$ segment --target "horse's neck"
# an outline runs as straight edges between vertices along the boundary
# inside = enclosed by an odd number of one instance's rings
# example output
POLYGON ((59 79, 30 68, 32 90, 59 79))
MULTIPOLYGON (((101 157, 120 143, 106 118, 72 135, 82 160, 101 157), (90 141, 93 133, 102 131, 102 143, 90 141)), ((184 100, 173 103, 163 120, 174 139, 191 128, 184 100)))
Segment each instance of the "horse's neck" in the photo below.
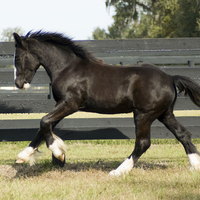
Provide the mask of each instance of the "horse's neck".
POLYGON ((51 80, 51 81, 55 80, 57 76, 63 69, 67 67, 68 63, 73 59, 74 55, 70 55, 70 53, 63 54, 63 51, 61 54, 61 50, 49 47, 49 49, 47 49, 43 48, 43 49, 40 53, 39 58, 40 56, 40 62, 42 66, 43 66, 51 80))

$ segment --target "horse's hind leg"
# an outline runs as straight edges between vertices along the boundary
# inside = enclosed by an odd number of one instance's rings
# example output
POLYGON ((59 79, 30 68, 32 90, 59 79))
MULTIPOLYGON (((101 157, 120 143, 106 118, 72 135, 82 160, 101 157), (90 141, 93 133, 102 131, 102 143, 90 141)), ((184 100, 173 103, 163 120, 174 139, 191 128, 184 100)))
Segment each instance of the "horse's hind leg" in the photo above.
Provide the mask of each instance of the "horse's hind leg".
POLYGON ((136 139, 135 144, 135 148, 132 154, 123 162, 121 164, 117 169, 111 171, 109 174, 115 176, 119 176, 123 174, 128 173, 133 168, 137 161, 144 152, 149 148, 151 143, 150 140, 150 127, 152 123, 153 119, 151 118, 153 117, 148 114, 138 114, 140 115, 135 115, 134 119, 135 121, 136 139))
POLYGON ((177 139, 177 140, 181 142, 185 150, 188 157, 189 162, 191 167, 190 169, 193 169, 200 170, 200 157, 199 153, 194 145, 191 140, 191 136, 192 134, 179 122, 177 120, 173 114, 172 112, 169 112, 163 115, 164 116, 159 117, 159 121, 161 121, 174 135, 177 139))

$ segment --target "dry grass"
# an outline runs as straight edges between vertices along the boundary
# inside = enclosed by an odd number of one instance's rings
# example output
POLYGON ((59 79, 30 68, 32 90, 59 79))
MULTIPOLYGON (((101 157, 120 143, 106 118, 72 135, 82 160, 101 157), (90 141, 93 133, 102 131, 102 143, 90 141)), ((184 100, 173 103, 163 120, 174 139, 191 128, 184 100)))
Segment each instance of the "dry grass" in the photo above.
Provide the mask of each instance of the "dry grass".
POLYGON ((133 148, 133 142, 129 141, 125 142, 108 142, 102 143, 90 141, 86 143, 82 142, 67 142, 67 155, 66 164, 64 168, 57 168, 51 164, 51 153, 47 150, 45 146, 41 147, 42 154, 38 162, 35 166, 30 166, 26 164, 21 165, 13 164, 17 154, 29 143, 25 142, 0 143, 0 195, 0 199, 61 199, 80 200, 84 199, 107 200, 111 199, 120 200, 127 199, 136 200, 143 199, 147 200, 166 199, 179 199, 183 200, 190 199, 200 199, 200 172, 190 172, 189 165, 185 154, 183 148, 180 144, 152 145, 150 149, 143 156, 129 175, 116 178, 112 178, 108 176, 108 172, 119 165, 131 152, 133 148))

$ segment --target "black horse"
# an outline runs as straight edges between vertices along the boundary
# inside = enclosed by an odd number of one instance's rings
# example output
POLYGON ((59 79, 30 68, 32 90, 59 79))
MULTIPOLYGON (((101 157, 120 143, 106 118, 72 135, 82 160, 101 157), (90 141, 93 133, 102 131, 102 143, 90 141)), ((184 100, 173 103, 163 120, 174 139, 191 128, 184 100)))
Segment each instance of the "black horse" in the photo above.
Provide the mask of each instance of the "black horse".
POLYGON ((53 94, 54 98, 57 103, 54 109, 48 114, 41 119, 40 128, 35 138, 26 149, 19 153, 17 162, 34 162, 32 159, 42 141, 46 141, 47 146, 52 152, 56 159, 59 160, 61 165, 65 162, 65 143, 59 138, 53 134, 52 130, 61 119, 79 110, 83 111, 109 114, 133 112, 136 132, 135 148, 131 155, 116 169, 110 172, 111 175, 120 175, 128 172, 132 169, 139 158, 150 146, 150 128, 153 121, 157 119, 167 127, 182 144, 185 149, 187 155, 192 169, 200 169, 200 157, 198 151, 191 141, 191 133, 182 125, 178 122, 173 113, 174 106, 177 96, 176 86, 180 92, 185 92, 197 106, 200 106, 200 86, 189 78, 181 76, 171 76, 165 73, 154 66, 149 64, 145 64, 129 66, 113 66, 107 65, 97 59, 82 47, 76 44, 70 39, 58 33, 48 33, 39 31, 34 33, 29 32, 25 37, 20 37, 18 34, 14 33, 16 51, 15 56, 16 78, 15 83, 18 88, 23 89, 26 83, 30 83, 33 77, 40 65, 44 67, 51 81, 53 94))

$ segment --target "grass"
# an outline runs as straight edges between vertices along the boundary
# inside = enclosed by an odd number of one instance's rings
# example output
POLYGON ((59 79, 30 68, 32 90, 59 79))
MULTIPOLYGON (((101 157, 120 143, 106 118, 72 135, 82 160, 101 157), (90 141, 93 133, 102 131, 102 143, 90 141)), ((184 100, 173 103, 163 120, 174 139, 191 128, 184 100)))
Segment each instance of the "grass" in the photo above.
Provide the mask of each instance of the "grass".
MULTIPOLYGON (((200 199, 200 172, 192 171, 189 170, 189 164, 183 148, 176 140, 153 140, 150 148, 140 159, 133 170, 127 175, 116 178, 112 178, 108 176, 108 172, 118 166, 132 151, 134 147, 134 140, 99 140, 95 141, 66 141, 67 146, 66 157, 66 164, 64 168, 57 168, 51 164, 51 153, 44 144, 40 149, 42 153, 36 165, 32 166, 25 164, 20 165, 14 164, 18 152, 28 145, 28 142, 4 142, 0 143, 0 199, 56 199, 63 199, 80 200, 84 199, 107 200, 113 199, 118 200, 128 199, 135 200, 143 199, 147 200, 174 199, 182 200, 191 199, 195 200, 200 199)), ((200 140, 195 140, 197 148, 200 149, 200 140)))

